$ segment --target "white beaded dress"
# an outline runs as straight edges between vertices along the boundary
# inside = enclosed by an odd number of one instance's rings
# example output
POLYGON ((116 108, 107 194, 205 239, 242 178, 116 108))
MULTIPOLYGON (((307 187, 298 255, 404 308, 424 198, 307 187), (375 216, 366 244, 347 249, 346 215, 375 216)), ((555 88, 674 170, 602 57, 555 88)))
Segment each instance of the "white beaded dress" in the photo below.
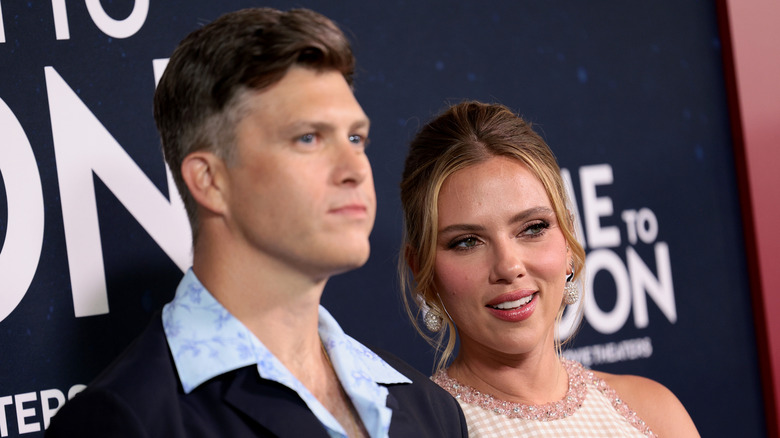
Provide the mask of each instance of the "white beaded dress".
POLYGON ((561 400, 543 405, 527 405, 499 400, 488 394, 482 393, 449 377, 446 370, 440 370, 431 378, 456 398, 464 412, 470 438, 519 437, 557 438, 608 437, 657 437, 605 381, 586 369, 578 362, 562 359, 562 363, 569 377, 569 386, 566 396, 561 400))

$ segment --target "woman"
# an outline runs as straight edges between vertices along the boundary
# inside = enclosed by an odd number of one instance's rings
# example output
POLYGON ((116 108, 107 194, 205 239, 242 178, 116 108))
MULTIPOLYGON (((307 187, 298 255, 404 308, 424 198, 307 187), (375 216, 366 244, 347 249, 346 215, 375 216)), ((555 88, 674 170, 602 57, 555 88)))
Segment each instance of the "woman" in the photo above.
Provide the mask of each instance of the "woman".
POLYGON ((699 436, 695 426, 679 400, 661 384, 636 376, 613 375, 584 369, 580 364, 562 358, 555 333, 566 305, 575 303, 579 294, 577 280, 583 271, 585 254, 574 233, 567 197, 555 158, 546 143, 525 122, 504 106, 469 102, 453 106, 421 129, 411 145, 400 187, 406 227, 401 275, 407 309, 417 327, 417 310, 422 310, 426 327, 439 335, 434 339, 418 328, 429 341, 443 350, 433 379, 457 398, 466 415, 470 436, 699 436), (458 355, 445 370, 455 346, 455 330, 460 341, 458 355))

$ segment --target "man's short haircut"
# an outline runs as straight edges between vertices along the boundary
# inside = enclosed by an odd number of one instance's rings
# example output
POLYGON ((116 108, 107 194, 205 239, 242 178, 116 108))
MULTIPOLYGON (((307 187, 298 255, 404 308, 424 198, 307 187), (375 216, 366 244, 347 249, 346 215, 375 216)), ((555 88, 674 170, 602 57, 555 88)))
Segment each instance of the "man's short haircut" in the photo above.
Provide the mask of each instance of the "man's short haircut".
POLYGON ((280 81, 292 66, 300 66, 320 71, 334 70, 340 72, 351 87, 355 62, 350 45, 342 31, 328 18, 311 10, 296 9, 285 12, 269 8, 252 8, 229 13, 188 35, 174 51, 154 94, 154 115, 161 138, 163 152, 185 205, 195 240, 198 234, 197 205, 182 179, 181 166, 184 157, 197 150, 209 150, 230 164, 234 157, 235 127, 248 110, 242 103, 250 93, 260 91, 280 81))

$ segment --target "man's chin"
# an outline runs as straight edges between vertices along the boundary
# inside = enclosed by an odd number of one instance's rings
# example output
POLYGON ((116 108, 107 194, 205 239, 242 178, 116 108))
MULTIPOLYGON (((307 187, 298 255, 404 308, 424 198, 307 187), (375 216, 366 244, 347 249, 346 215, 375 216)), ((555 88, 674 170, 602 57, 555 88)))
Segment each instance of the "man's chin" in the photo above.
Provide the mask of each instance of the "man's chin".
POLYGON ((366 249, 362 251, 355 251, 345 255, 337 261, 335 259, 331 269, 331 276, 348 272, 359 268, 365 265, 369 259, 370 251, 367 246, 366 249))

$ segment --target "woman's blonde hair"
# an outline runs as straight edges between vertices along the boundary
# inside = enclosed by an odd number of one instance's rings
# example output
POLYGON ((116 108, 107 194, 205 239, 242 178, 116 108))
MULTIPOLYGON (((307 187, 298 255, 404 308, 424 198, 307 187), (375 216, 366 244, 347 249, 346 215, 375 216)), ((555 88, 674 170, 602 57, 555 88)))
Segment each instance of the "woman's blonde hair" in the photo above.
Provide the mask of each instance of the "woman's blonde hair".
MULTIPOLYGON (((455 328, 434 287, 434 266, 436 253, 438 214, 438 197, 444 181, 457 171, 497 156, 513 158, 527 166, 541 181, 550 200, 558 222, 572 256, 572 266, 577 280, 583 271, 585 253, 575 234, 573 219, 569 212, 569 201, 555 156, 542 138, 520 117, 503 105, 469 101, 452 106, 423 127, 411 142, 401 182, 401 199, 404 212, 405 229, 398 269, 405 308, 415 328, 439 352, 435 370, 447 366, 455 348, 456 340, 455 328), (444 319, 443 329, 435 336, 420 327, 419 314, 424 305, 444 319)), ((559 323, 565 307, 563 303, 557 317, 559 323)), ((556 349, 560 352, 561 343, 556 340, 556 349)))

